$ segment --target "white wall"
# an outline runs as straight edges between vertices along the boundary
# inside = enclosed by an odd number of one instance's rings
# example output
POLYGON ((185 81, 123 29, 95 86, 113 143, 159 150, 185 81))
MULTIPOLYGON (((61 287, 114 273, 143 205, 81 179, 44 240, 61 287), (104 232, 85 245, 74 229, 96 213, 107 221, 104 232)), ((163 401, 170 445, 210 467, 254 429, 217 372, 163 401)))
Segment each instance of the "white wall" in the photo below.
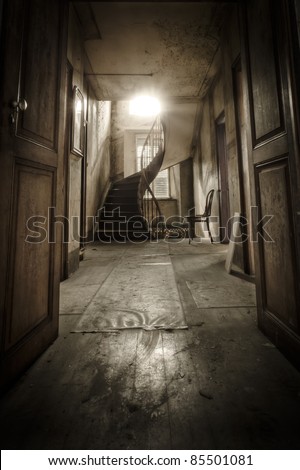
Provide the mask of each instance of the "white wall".
POLYGON ((166 150, 162 169, 169 167, 189 158, 192 153, 192 146, 194 131, 197 108, 197 103, 186 103, 182 104, 176 103, 168 103, 163 110, 162 117, 166 125, 165 142, 166 140, 166 150))
MULTIPOLYGON (((108 188, 110 180, 110 162, 111 128, 111 103, 107 101, 97 101, 94 97, 91 90, 91 95, 89 99, 89 119, 87 141, 87 178, 86 213, 87 217, 91 217, 95 216, 108 188)), ((87 232, 91 234, 93 227, 91 218, 87 218, 87 232)))

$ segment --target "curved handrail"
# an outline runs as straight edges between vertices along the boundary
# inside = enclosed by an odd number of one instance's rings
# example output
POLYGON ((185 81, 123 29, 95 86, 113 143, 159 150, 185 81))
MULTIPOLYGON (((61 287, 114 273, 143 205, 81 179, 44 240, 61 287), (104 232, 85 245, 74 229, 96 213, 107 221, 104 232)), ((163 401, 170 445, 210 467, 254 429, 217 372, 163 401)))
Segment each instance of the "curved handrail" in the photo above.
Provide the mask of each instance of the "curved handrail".
POLYGON ((159 114, 155 120, 145 140, 141 153, 141 169, 147 168, 154 161, 156 157, 159 152, 164 152, 165 138, 164 139, 165 131, 165 125, 159 114))
POLYGON ((157 200, 150 185, 153 181, 159 172, 162 164, 165 152, 165 141, 164 137, 165 131, 165 126, 160 116, 157 116, 145 141, 143 147, 141 154, 141 177, 138 188, 138 202, 141 213, 146 221, 148 222, 150 230, 153 234, 154 228, 154 221, 160 220, 162 217, 162 213, 157 200), (147 191, 150 197, 143 197, 147 191))
POLYGON ((160 217, 162 217, 162 214, 158 201, 155 196, 148 182, 147 181, 145 173, 142 170, 142 176, 146 185, 146 190, 144 191, 148 191, 151 194, 152 198, 153 201, 157 209, 157 211, 160 217))
POLYGON ((141 180, 143 180, 144 186, 144 194, 147 193, 152 197, 143 197, 142 204, 142 212, 144 219, 148 226, 150 234, 152 238, 156 237, 157 238, 160 232, 164 233, 165 227, 161 210, 158 201, 155 196, 149 184, 144 170, 142 170, 141 180), (163 222, 162 226, 159 226, 159 222, 163 222))

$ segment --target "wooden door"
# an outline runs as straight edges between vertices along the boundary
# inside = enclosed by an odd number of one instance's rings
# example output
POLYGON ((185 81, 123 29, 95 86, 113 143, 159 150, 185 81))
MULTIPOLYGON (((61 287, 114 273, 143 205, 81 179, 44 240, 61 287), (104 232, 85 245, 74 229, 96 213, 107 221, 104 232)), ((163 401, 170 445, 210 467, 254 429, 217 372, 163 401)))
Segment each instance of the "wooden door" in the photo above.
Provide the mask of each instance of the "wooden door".
POLYGON ((228 164, 226 146, 226 140, 225 119, 224 112, 216 122, 216 131, 217 153, 218 162, 219 184, 219 197, 220 219, 220 239, 221 243, 228 243, 229 241, 230 233, 228 233, 229 227, 230 212, 229 201, 229 194, 228 171, 228 164))
POLYGON ((28 366, 57 336, 58 322, 60 267, 60 230, 55 230, 55 214, 62 214, 62 171, 64 144, 64 89, 66 54, 66 3, 60 0, 11 0, 5 3, 3 22, 4 33, 2 46, 1 113, 0 181, 1 233, 0 251, 1 359, 1 386, 5 386, 28 366))
POLYGON ((296 64, 295 57, 299 58, 299 46, 296 42, 296 37, 291 33, 294 16, 291 2, 284 0, 248 0, 246 14, 247 45, 249 97, 251 127, 252 156, 255 178, 255 199, 252 204, 258 206, 257 223, 253 225, 259 240, 254 240, 256 258, 259 326, 296 364, 300 365, 300 308, 299 303, 300 281, 299 249, 300 239, 300 178, 299 155, 299 102, 297 96, 296 64), (267 216, 272 217, 266 225, 267 216))

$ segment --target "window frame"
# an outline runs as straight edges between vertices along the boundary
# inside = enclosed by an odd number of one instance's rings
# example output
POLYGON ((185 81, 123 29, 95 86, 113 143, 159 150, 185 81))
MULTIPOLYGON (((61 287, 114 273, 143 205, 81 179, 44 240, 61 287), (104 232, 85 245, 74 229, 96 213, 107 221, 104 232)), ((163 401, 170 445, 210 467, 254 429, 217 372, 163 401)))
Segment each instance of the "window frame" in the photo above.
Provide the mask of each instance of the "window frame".
MULTIPOLYGON (((145 143, 145 141, 148 135, 147 131, 145 132, 139 132, 135 134, 135 162, 136 172, 141 171, 140 158, 142 157, 138 155, 139 146, 141 148, 141 152, 144 144, 142 146, 140 145, 138 141, 143 138, 145 143)), ((167 178, 166 176, 167 184, 167 192, 166 190, 167 195, 165 196, 157 196, 155 187, 157 183, 157 181, 156 183, 157 177, 154 180, 150 185, 156 199, 161 200, 166 200, 171 199, 170 190, 170 174, 169 168, 160 171, 167 171, 167 178)), ((157 176, 161 173, 159 172, 157 176)), ((149 199, 153 196, 147 198, 149 198, 149 199)))

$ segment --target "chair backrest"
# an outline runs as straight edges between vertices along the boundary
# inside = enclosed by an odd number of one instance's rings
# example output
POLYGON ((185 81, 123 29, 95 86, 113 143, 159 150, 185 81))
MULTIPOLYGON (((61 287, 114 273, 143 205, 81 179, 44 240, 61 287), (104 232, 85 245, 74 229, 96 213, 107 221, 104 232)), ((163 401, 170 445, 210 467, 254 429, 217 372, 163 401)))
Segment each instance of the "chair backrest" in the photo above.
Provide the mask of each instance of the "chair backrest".
POLYGON ((206 201, 204 214, 202 214, 206 217, 209 217, 211 215, 211 211, 213 199, 214 193, 214 189, 213 189, 209 191, 206 197, 206 201))

